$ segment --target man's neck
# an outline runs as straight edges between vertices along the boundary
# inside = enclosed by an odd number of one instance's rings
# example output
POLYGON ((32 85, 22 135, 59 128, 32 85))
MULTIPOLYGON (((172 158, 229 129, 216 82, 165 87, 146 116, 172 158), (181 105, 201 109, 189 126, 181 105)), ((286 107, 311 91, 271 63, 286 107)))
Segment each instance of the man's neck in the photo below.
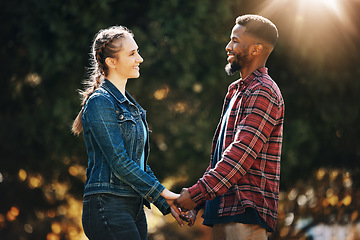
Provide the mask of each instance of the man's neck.
POLYGON ((240 78, 243 79, 244 79, 256 70, 260 68, 265 67, 265 63, 263 64, 259 64, 251 66, 247 68, 241 69, 240 72, 240 78))

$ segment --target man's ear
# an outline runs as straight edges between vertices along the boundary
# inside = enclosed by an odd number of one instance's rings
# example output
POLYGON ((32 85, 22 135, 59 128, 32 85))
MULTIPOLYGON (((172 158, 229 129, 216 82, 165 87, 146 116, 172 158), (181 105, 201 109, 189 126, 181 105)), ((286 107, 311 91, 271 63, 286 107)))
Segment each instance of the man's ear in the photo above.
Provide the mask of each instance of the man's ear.
POLYGON ((264 48, 263 44, 259 43, 257 44, 256 44, 252 46, 252 50, 251 54, 254 55, 259 55, 263 52, 264 48))
POLYGON ((115 68, 116 66, 116 59, 114 58, 107 57, 105 60, 105 64, 110 68, 115 68))

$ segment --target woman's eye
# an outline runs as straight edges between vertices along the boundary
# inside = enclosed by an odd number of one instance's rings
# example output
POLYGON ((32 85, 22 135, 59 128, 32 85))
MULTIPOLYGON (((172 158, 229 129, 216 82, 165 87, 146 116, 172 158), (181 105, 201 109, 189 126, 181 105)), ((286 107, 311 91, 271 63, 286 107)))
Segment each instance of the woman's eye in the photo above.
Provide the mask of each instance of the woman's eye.
POLYGON ((130 56, 134 56, 135 54, 136 53, 140 54, 138 53, 141 51, 137 50, 132 52, 131 52, 130 56))

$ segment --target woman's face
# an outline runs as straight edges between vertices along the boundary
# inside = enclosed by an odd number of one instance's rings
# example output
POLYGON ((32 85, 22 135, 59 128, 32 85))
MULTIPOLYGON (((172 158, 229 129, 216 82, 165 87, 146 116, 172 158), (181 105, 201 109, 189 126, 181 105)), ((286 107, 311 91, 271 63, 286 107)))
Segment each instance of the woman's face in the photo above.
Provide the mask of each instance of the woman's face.
POLYGON ((116 59, 116 61, 114 70, 118 76, 119 77, 123 79, 133 78, 137 78, 140 76, 139 69, 139 65, 143 62, 143 58, 139 55, 138 47, 134 39, 130 36, 126 36, 122 41, 122 48, 116 55, 115 61, 116 59))

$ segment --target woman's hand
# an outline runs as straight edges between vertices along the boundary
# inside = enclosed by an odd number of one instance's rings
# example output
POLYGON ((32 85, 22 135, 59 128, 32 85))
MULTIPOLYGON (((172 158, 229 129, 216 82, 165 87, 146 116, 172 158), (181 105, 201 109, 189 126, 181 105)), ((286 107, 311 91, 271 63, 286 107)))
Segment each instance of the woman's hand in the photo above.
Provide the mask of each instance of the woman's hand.
POLYGON ((196 220, 196 218, 198 211, 197 211, 193 209, 194 210, 191 210, 186 213, 182 213, 180 214, 180 218, 185 221, 188 222, 188 226, 191 227, 193 226, 196 220))
POLYGON ((179 196, 180 198, 180 194, 177 194, 166 189, 165 188, 161 194, 162 197, 164 197, 166 201, 170 206, 173 205, 174 200, 178 198, 179 196))
POLYGON ((180 217, 180 215, 181 211, 174 205, 174 200, 178 198, 181 195, 172 192, 166 189, 164 189, 164 190, 161 194, 161 196, 165 198, 166 202, 169 204, 172 216, 173 216, 181 227, 183 227, 183 222, 180 217))
POLYGON ((173 216, 180 226, 183 227, 184 225, 182 219, 180 217, 180 212, 178 208, 174 205, 171 205, 170 207, 172 216, 173 216))

